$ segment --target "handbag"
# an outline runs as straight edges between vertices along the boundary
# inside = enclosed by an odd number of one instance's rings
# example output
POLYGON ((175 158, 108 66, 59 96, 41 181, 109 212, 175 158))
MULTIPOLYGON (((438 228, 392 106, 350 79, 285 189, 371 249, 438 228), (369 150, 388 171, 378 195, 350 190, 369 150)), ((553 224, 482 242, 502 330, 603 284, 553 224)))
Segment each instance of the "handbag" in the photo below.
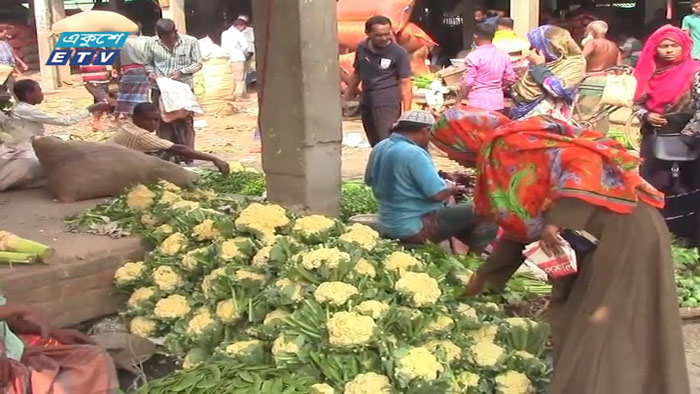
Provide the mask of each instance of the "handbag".
POLYGON ((693 161, 700 158, 700 146, 691 147, 682 140, 680 132, 690 120, 692 115, 688 113, 673 113, 665 115, 668 122, 665 126, 654 129, 653 152, 654 157, 660 160, 678 162, 693 161))

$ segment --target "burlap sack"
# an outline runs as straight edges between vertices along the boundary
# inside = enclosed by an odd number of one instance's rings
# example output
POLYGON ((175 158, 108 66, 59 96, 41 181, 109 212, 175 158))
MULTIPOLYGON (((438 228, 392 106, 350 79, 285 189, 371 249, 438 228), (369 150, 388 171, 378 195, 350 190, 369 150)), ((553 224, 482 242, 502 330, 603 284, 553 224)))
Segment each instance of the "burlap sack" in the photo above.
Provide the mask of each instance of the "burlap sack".
POLYGON ((135 23, 126 17, 118 13, 109 11, 97 10, 91 10, 78 13, 63 19, 53 24, 51 28, 53 33, 58 34, 65 32, 135 32, 139 29, 135 23))
POLYGON ((201 71, 195 74, 195 92, 197 95, 197 99, 205 113, 209 115, 213 115, 224 116, 233 113, 233 108, 232 103, 234 99, 235 82, 232 67, 228 59, 216 58, 210 58, 202 62, 203 66, 201 71))
POLYGON ((174 164, 149 155, 114 144, 76 141, 65 141, 52 137, 44 137, 33 140, 33 145, 47 181, 47 189, 52 196, 62 202, 71 202, 120 194, 129 186, 142 183, 147 184, 163 179, 182 187, 190 186, 199 176, 174 164))

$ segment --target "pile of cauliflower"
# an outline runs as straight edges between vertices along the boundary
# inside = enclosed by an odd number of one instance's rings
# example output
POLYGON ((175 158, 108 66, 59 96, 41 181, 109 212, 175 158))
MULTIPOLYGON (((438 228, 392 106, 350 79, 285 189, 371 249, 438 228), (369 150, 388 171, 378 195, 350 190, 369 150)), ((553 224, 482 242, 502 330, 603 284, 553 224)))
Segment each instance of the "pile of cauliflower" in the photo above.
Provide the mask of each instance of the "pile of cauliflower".
POLYGON ((508 318, 503 310, 493 302, 458 298, 472 267, 454 267, 454 260, 441 266, 440 259, 406 251, 393 241, 382 239, 377 231, 363 224, 346 225, 322 215, 296 217, 279 205, 259 203, 245 204, 220 203, 220 198, 208 191, 186 191, 166 182, 148 187, 140 184, 129 191, 125 199, 154 248, 140 261, 127 263, 115 272, 114 284, 129 294, 124 314, 131 333, 148 338, 161 338, 170 352, 180 357, 184 368, 206 368, 208 358, 229 359, 275 369, 286 369, 300 373, 313 369, 317 382, 307 388, 313 394, 398 394, 416 386, 432 393, 457 393, 532 394, 544 391, 550 369, 542 358, 546 325, 523 318, 508 318))

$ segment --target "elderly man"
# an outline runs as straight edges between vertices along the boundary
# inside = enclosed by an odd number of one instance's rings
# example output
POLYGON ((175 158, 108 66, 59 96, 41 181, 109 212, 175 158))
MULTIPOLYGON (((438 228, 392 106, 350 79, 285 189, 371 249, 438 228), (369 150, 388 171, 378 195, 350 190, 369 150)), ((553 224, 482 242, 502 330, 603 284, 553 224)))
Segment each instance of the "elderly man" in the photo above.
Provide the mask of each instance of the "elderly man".
POLYGON ((583 50, 583 55, 586 60, 586 71, 590 73, 602 71, 612 67, 622 65, 622 59, 619 47, 613 42, 607 39, 606 36, 608 29, 608 23, 598 20, 590 23, 586 29, 586 37, 583 41, 584 45, 583 50))
POLYGON ((454 237, 476 250, 484 249, 496 235, 496 228, 488 223, 479 223, 472 204, 462 204, 447 206, 447 202, 465 191, 462 187, 448 183, 439 176, 428 151, 431 135, 430 130, 436 121, 430 113, 423 111, 408 111, 401 116, 393 129, 393 135, 376 145, 370 155, 365 174, 365 181, 372 189, 375 196, 379 201, 379 228, 384 236, 400 240, 406 243, 441 242, 454 237))
POLYGON ((229 165, 224 161, 212 155, 194 150, 186 146, 162 139, 153 133, 158 129, 161 119, 158 107, 154 104, 146 102, 135 106, 133 113, 132 122, 125 122, 120 125, 111 142, 118 144, 131 149, 165 158, 172 156, 178 156, 192 160, 200 160, 212 162, 222 173, 227 174, 229 171, 229 165))
MULTIPOLYGON (((161 19, 156 22, 156 30, 157 38, 147 41, 144 50, 145 69, 150 79, 154 80, 159 77, 167 77, 184 83, 193 88, 193 74, 202 68, 200 49, 196 38, 178 33, 174 22, 169 19, 161 19)), ((158 132, 159 136, 172 142, 194 148, 195 142, 195 133, 193 125, 193 117, 190 113, 186 118, 162 123, 158 132)), ((160 92, 156 87, 152 93, 152 102, 159 103, 160 92)))

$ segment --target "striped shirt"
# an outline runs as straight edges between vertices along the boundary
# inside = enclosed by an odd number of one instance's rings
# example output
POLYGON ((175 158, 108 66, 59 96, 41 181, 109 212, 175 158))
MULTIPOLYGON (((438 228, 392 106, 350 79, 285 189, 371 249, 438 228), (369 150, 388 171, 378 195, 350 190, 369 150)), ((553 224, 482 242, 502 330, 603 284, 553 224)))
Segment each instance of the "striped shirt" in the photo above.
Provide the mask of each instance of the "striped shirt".
POLYGON ((161 138, 150 132, 137 126, 129 121, 121 124, 113 137, 112 136, 111 142, 139 152, 149 153, 172 148, 174 143, 161 138))
POLYGON ((202 68, 200 48, 196 38, 186 35, 178 33, 178 39, 172 50, 166 46, 160 39, 156 37, 146 42, 144 49, 145 68, 148 73, 154 73, 159 77, 167 77, 176 71, 181 71, 184 75, 182 81, 192 87, 193 83, 192 74, 198 71, 202 68))

